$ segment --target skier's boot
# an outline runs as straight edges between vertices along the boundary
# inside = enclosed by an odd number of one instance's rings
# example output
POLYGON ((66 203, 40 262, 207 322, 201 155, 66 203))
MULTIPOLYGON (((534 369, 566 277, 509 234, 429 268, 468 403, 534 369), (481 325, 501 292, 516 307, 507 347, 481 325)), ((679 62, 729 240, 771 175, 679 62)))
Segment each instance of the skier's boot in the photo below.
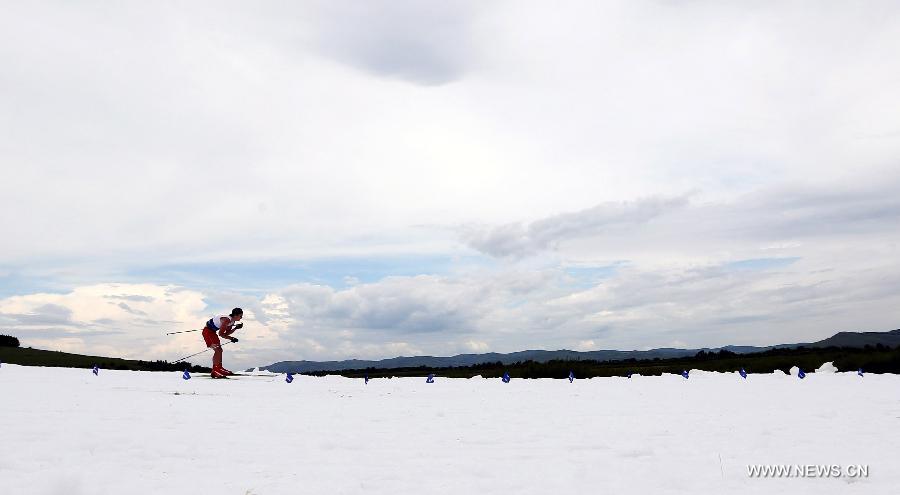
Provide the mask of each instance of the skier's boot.
POLYGON ((220 365, 213 368, 219 370, 219 374, 220 373, 226 376, 230 376, 234 374, 235 373, 230 370, 226 370, 224 366, 220 365))
POLYGON ((218 378, 228 378, 228 373, 226 373, 227 370, 219 366, 214 366, 211 373, 211 377, 215 379, 218 378))

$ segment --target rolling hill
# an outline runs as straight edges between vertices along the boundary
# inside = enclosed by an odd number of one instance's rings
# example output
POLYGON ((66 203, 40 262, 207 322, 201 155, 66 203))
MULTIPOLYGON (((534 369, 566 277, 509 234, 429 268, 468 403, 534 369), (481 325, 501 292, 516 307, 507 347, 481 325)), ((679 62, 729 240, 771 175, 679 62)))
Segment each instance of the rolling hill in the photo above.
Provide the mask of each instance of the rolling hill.
POLYGON ((728 346, 717 348, 686 349, 662 348, 643 351, 600 350, 583 352, 570 350, 530 350, 508 353, 463 354, 447 357, 426 356, 398 357, 379 360, 308 361, 282 361, 259 368, 274 372, 290 372, 299 373, 329 371, 356 370, 369 368, 382 369, 425 367, 434 368, 456 367, 499 362, 506 364, 529 361, 543 363, 555 360, 577 360, 618 361, 626 359, 663 359, 693 356, 702 350, 709 352, 723 349, 739 354, 755 353, 775 348, 820 347, 862 347, 879 344, 889 347, 900 346, 900 329, 887 332, 840 332, 831 337, 811 343, 782 344, 764 347, 746 346, 728 346))

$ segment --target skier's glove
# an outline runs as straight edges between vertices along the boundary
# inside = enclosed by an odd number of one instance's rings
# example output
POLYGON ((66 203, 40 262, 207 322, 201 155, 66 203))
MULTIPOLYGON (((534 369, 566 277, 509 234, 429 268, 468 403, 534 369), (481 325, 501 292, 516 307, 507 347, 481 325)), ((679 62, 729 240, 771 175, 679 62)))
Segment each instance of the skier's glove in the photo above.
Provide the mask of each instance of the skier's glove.
POLYGON ((243 323, 241 322, 234 325, 234 329, 241 329, 243 327, 243 323))
POLYGON ((239 339, 232 337, 230 337, 231 342, 234 343, 240 342, 239 341, 239 339))

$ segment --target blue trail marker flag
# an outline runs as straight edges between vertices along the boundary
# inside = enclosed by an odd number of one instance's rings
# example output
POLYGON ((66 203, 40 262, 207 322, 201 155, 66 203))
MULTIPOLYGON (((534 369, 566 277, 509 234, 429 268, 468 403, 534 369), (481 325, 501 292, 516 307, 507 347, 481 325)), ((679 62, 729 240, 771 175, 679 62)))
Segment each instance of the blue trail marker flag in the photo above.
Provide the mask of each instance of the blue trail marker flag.
POLYGON ((434 383, 434 374, 429 374, 426 380, 426 383, 434 383))
POLYGON ((740 376, 745 379, 747 378, 747 374, 744 368, 741 368, 739 374, 740 372, 740 376))
POLYGON ((98 365, 94 365, 92 371, 94 375, 98 376, 99 372, 99 368, 98 365))
POLYGON ((505 383, 509 383, 510 379, 508 372, 505 372, 502 378, 502 381, 505 383))
POLYGON ((365 376, 365 384, 367 384, 369 380, 369 377, 367 373, 365 376))
POLYGON ((864 376, 863 369, 861 368, 859 368, 857 373, 860 377, 864 376))
POLYGON ((798 368, 798 377, 801 379, 805 378, 806 374, 805 373, 802 369, 798 368))
POLYGON ((571 384, 574 380, 575 378, 574 372, 572 371, 570 371, 568 378, 571 384))
POLYGON ((689 373, 687 370, 683 370, 681 374, 682 375, 684 379, 689 379, 689 373))
POLYGON ((186 368, 183 373, 183 379, 185 380, 189 380, 191 377, 189 373, 189 369, 186 368))
POLYGON ((287 373, 286 376, 286 380, 285 378, 286 383, 292 383, 293 379, 294 381, 293 373, 287 373))
POLYGON ((628 372, 626 375, 626 376, 629 380, 631 378, 633 374, 632 372, 628 372))

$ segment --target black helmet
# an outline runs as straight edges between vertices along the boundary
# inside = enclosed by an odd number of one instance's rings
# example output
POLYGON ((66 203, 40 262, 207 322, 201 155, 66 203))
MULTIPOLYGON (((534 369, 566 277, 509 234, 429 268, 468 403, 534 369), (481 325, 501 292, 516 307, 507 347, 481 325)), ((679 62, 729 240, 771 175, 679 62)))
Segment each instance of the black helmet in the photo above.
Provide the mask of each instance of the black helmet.
POLYGON ((231 313, 231 316, 242 316, 243 312, 241 308, 234 308, 231 313))

